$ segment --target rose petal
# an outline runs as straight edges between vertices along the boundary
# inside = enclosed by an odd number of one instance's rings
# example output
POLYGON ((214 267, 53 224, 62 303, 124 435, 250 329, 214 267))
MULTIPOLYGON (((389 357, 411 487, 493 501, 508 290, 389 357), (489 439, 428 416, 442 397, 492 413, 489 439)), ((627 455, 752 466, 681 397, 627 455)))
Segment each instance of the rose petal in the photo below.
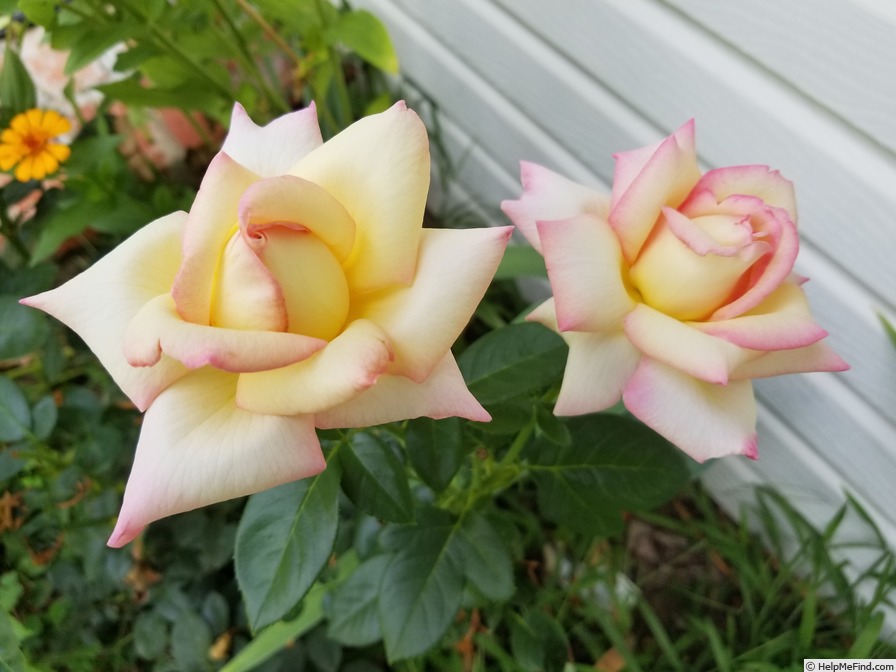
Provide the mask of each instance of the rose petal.
POLYGON ((398 103, 386 112, 361 119, 304 158, 288 172, 318 185, 339 201, 357 226, 354 250, 345 267, 350 286, 356 292, 371 291, 394 284, 407 284, 413 280, 421 224, 429 185, 430 159, 426 131, 418 116, 402 103, 398 103))
POLYGON ((459 230, 423 229, 417 265, 417 272, 412 285, 357 298, 352 307, 350 317, 370 319, 387 333, 395 354, 395 360, 388 373, 407 376, 421 383, 440 361, 466 325, 492 279, 512 231, 511 227, 488 228, 459 230))
POLYGON ((677 370, 649 358, 643 358, 623 393, 623 402, 630 412, 698 462, 727 455, 740 454, 755 459, 757 455, 756 408, 752 387, 749 381, 737 381, 724 386, 699 381, 677 370))
POLYGON ((151 366, 157 363, 163 352, 192 369, 209 366, 228 372, 246 372, 265 371, 285 366, 306 359, 327 345, 326 341, 292 333, 220 328, 193 324, 185 321, 177 314, 173 301, 169 295, 160 295, 146 304, 131 321, 124 336, 124 353, 132 366, 151 366))
POLYGON ((744 348, 764 351, 800 348, 812 344, 826 336, 827 332, 813 321, 804 292, 796 283, 788 281, 781 285, 756 307, 740 316, 731 319, 689 324, 696 329, 744 348))
POLYGON ((208 324, 212 326, 233 329, 264 331, 286 331, 289 321, 283 290, 271 272, 241 235, 235 232, 221 251, 211 298, 211 308, 208 324))
POLYGON ((179 312, 184 319, 197 324, 209 325, 211 307, 217 269, 226 244, 233 235, 237 221, 239 200, 248 187, 259 177, 222 152, 214 157, 204 177, 188 217, 183 240, 183 262, 170 290, 179 312))
POLYGON ((817 342, 808 346, 791 350, 782 350, 767 353, 756 359, 742 364, 735 368, 730 377, 731 380, 758 378, 794 373, 821 372, 836 372, 848 370, 850 366, 831 350, 825 342, 817 342))
POLYGON ((119 386, 140 410, 145 410, 158 393, 188 371, 181 363, 166 357, 150 368, 133 368, 126 359, 122 347, 128 325, 145 304, 154 298, 169 291, 180 262, 180 240, 187 214, 177 212, 150 223, 78 276, 56 289, 21 300, 23 304, 44 310, 72 328, 88 345, 119 386))
POLYGON ((229 131, 221 150, 259 176, 268 177, 284 174, 301 159, 322 144, 315 105, 313 101, 307 108, 279 117, 263 127, 256 125, 239 103, 234 104, 229 131))
POLYGON ((316 426, 323 428, 362 427, 423 416, 441 418, 456 416, 487 423, 491 418, 467 388, 451 352, 445 355, 426 380, 419 383, 401 376, 387 374, 380 377, 375 385, 348 401, 315 415, 316 426))
POLYGON ((714 195, 716 201, 720 202, 732 195, 746 195, 759 198, 767 205, 785 209, 793 222, 797 222, 797 206, 792 182, 781 176, 779 172, 762 165, 750 165, 719 168, 708 171, 700 179, 694 187, 692 194, 681 206, 681 210, 686 213, 691 213, 693 200, 700 198, 701 192, 708 191, 714 195))
POLYGON ((694 126, 693 119, 657 145, 649 158, 645 159, 647 153, 644 149, 615 155, 617 164, 608 220, 620 239, 624 256, 630 263, 634 261, 659 217, 662 206, 678 207, 700 178, 694 145, 694 126))
POLYGON ((344 262, 352 250, 355 238, 355 224, 343 206, 326 191, 315 184, 291 175, 283 175, 262 180, 250 186, 242 196, 239 206, 240 226, 244 236, 251 238, 269 225, 283 226, 291 224, 308 230, 325 243, 340 262, 344 262))
POLYGON ((291 481, 317 474, 326 467, 310 416, 285 417, 256 414, 236 407, 234 399, 237 376, 210 369, 202 369, 182 378, 160 394, 145 415, 132 469, 125 492, 122 509, 108 545, 119 548, 132 540, 144 526, 163 517, 229 499, 254 493, 291 481))
POLYGON ((551 221, 568 219, 580 215, 589 214, 604 220, 607 216, 609 202, 606 197, 594 190, 579 184, 537 164, 521 161, 520 168, 522 185, 525 193, 517 200, 506 200, 501 203, 501 208, 536 250, 542 252, 541 244, 536 226, 538 221, 551 221))
POLYGON ((570 347, 560 392, 554 410, 555 415, 570 416, 596 412, 611 407, 620 400, 624 388, 638 366, 641 354, 631 343, 623 331, 596 334, 576 332, 566 332, 561 335, 570 347))
POLYGON ((553 222, 538 221, 537 227, 542 244, 548 274, 554 295, 559 329, 563 331, 601 331, 619 328, 623 316, 632 310, 635 304, 624 285, 621 250, 615 233, 605 221, 589 215, 580 215, 569 219, 553 222))
POLYGON ((392 355, 388 338, 376 324, 367 320, 356 320, 322 350, 306 360, 281 368, 262 372, 242 374, 239 379, 236 398, 238 407, 258 413, 281 415, 292 415, 317 413, 346 402, 373 385, 386 370, 392 355))
POLYGON ((624 318, 624 331, 635 347, 648 356, 703 381, 726 385, 731 371, 744 362, 758 357, 761 353, 741 348, 726 341, 706 334, 694 328, 690 324, 681 322, 644 304, 637 304, 636 308, 624 318))

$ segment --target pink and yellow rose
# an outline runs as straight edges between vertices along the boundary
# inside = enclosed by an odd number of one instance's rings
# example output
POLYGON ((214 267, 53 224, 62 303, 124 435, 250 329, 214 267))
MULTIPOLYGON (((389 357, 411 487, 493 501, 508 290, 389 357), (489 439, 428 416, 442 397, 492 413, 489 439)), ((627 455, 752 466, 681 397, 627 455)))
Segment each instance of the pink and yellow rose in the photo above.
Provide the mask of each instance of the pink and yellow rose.
POLYGON ((622 399, 629 411, 698 461, 734 453, 757 457, 756 406, 750 379, 806 371, 841 371, 849 367, 821 341, 827 333, 813 321, 801 285, 805 281, 791 272, 798 249, 796 204, 792 184, 768 167, 756 165, 722 168, 699 173, 694 141, 694 125, 692 121, 656 145, 618 154, 610 198, 535 164, 522 163, 523 196, 501 206, 533 246, 543 254, 554 296, 529 316, 559 331, 570 346, 569 357, 555 411, 558 415, 577 415, 606 409, 622 399))
POLYGON ((417 115, 400 103, 384 113, 363 119, 323 144, 313 106, 258 128, 237 105, 221 152, 213 159, 189 214, 179 211, 151 223, 86 271, 55 290, 22 300, 63 320, 83 338, 145 417, 120 516, 109 543, 121 547, 152 520, 318 473, 326 466, 314 428, 356 427, 419 416, 488 419, 488 415, 467 389, 449 349, 477 306, 501 258, 512 227, 469 230, 421 229, 430 168, 427 134, 417 115))

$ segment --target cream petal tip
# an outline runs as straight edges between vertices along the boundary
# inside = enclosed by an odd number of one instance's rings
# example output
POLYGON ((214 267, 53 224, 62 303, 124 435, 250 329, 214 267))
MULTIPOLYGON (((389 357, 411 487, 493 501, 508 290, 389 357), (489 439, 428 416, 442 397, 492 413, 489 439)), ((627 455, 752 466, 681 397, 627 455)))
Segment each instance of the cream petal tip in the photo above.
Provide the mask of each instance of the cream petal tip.
POLYGON ((130 519, 124 516, 119 516, 118 520, 107 542, 107 546, 111 548, 120 548, 126 545, 135 539, 145 527, 141 525, 134 525, 130 519))

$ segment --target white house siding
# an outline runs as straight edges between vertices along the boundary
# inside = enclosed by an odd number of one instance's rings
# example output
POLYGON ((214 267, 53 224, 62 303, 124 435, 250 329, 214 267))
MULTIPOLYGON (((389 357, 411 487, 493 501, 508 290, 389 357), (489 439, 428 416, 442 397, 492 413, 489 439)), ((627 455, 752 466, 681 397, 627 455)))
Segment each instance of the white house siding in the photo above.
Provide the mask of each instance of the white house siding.
POLYGON ((853 367, 846 374, 811 374, 759 381, 756 386, 760 403, 760 461, 732 458, 716 462, 704 480, 728 506, 751 494, 745 483, 773 483, 816 521, 826 521, 848 490, 874 516, 891 545, 896 547, 896 355, 877 321, 876 311, 896 316, 896 11, 891 0, 420 0, 353 0, 353 4, 373 11, 389 26, 407 82, 435 103, 444 141, 459 167, 456 188, 447 197, 478 205, 492 223, 505 223, 497 204, 519 194, 518 160, 534 160, 589 185, 607 187, 612 177, 612 153, 654 142, 693 116, 697 121, 697 146, 704 167, 759 163, 773 166, 796 183, 803 243, 796 270, 812 279, 806 286, 816 319, 830 332, 829 342, 853 367))

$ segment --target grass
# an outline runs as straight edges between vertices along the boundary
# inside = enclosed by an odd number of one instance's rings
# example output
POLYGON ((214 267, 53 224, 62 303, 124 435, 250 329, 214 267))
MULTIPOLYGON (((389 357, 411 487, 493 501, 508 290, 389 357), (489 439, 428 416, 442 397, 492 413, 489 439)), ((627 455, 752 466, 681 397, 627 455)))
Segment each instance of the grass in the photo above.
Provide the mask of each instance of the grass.
MULTIPOLYGON (((559 530, 545 532, 546 543, 531 558, 526 571, 518 578, 518 594, 500 617, 480 628, 474 638, 477 655, 439 668, 463 670, 598 670, 602 672, 777 672, 803 670, 803 658, 896 658, 896 645, 884 629, 884 610, 892 607, 891 597, 896 578, 894 556, 868 516, 855 501, 848 500, 824 529, 817 530, 782 496, 770 489, 757 489, 753 508, 732 521, 696 483, 662 511, 629 519, 624 540, 593 542, 580 548, 559 530), (515 620, 530 621, 533 610, 549 615, 559 626, 559 633, 538 635, 543 657, 521 667, 528 658, 513 626, 515 620), (870 562, 861 572, 846 560, 861 553, 870 562)), ((470 620, 459 624, 458 631, 469 630, 470 620)))

